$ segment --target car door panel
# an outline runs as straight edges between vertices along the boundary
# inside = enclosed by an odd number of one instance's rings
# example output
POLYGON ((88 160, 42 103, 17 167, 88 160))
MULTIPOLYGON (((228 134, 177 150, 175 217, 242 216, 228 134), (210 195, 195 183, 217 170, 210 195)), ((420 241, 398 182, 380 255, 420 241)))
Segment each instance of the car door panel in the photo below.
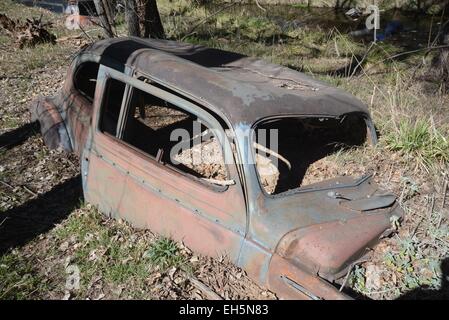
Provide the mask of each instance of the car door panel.
POLYGON ((121 161, 121 158, 117 156, 120 148, 114 138, 108 136, 102 133, 97 132, 94 136, 94 144, 91 150, 89 160, 89 166, 86 190, 84 190, 86 200, 91 203, 96 204, 101 212, 110 216, 117 216, 120 210, 121 200, 124 194, 127 175, 126 173, 128 164, 126 161, 121 161))
MULTIPOLYGON (((246 207, 241 185, 235 168, 231 168, 230 173, 236 184, 227 187, 226 190, 218 191, 203 184, 191 176, 169 168, 147 155, 117 138, 101 132, 97 128, 93 135, 93 146, 90 153, 86 198, 99 207, 100 211, 115 217, 123 218, 139 228, 148 228, 154 232, 182 241, 194 250, 204 254, 213 256, 225 254, 233 261, 237 260, 246 229, 246 207)), ((119 74, 115 71, 111 71, 121 82, 139 86, 143 86, 136 80, 119 74)), ((100 86, 97 85, 97 90, 103 91, 108 77, 104 68, 100 68, 100 86)), ((95 99, 100 102, 95 108, 94 125, 98 127, 99 109, 102 99, 95 99)), ((122 113, 129 98, 124 97, 122 108, 122 113)))
POLYGON ((233 186, 222 192, 214 191, 182 174, 167 168, 123 143, 121 157, 130 161, 127 166, 126 193, 122 200, 119 215, 139 227, 148 228, 155 232, 183 241, 205 254, 214 255, 218 253, 226 253, 232 259, 236 259, 244 234, 241 230, 242 222, 234 218, 242 216, 242 199, 238 192, 238 186, 233 186))

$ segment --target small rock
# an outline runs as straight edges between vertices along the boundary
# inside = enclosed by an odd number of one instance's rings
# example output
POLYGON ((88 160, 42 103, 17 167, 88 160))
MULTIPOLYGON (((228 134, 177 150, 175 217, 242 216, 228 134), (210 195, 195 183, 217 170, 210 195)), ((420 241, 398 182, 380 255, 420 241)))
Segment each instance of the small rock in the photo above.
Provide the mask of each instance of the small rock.
POLYGON ((59 246, 59 250, 64 251, 66 251, 68 249, 69 243, 66 241, 64 242, 59 246))

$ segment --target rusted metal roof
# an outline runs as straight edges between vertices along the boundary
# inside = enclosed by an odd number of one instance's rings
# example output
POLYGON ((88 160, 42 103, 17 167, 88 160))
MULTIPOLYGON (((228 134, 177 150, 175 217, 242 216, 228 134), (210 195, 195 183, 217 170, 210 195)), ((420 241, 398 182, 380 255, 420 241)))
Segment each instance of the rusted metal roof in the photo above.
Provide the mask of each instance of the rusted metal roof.
POLYGON ((103 40, 95 43, 84 50, 83 54, 92 54, 98 57, 101 63, 123 71, 125 65, 131 67, 137 72, 152 78, 204 104, 212 110, 224 116, 233 124, 245 123, 251 124, 261 119, 281 115, 292 115, 337 116, 353 112, 363 113, 369 118, 368 110, 359 100, 343 91, 316 80, 304 74, 291 69, 239 54, 197 45, 186 44, 173 41, 127 37, 103 40))

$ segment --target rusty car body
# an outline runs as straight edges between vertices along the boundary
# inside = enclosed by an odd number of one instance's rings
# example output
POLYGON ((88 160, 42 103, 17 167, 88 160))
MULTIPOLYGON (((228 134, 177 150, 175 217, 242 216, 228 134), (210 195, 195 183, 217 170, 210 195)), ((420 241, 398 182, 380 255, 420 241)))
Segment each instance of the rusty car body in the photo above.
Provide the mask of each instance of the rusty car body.
MULTIPOLYGON (((338 284, 351 266, 364 256, 381 239, 391 233, 402 212, 394 195, 379 190, 369 174, 358 177, 343 176, 299 186, 297 175, 303 174, 307 166, 324 155, 320 154, 309 157, 305 166, 301 162, 314 145, 327 146, 338 134, 341 125, 361 143, 367 140, 376 143, 376 134, 369 112, 362 103, 350 95, 291 69, 234 53, 184 43, 128 37, 99 41, 82 50, 72 62, 63 87, 55 97, 40 97, 31 106, 32 119, 39 121, 45 143, 51 148, 61 148, 79 154, 83 188, 85 199, 106 215, 127 220, 133 225, 179 240, 198 253, 210 256, 225 255, 258 283, 286 299, 346 299, 351 298, 339 290, 338 284), (147 129, 137 122, 139 112, 129 106, 147 97, 184 111, 219 132, 227 131, 219 141, 223 150, 230 152, 234 162, 226 164, 225 183, 205 179, 171 165, 163 146, 153 147, 165 133, 158 133, 158 128, 147 129), (237 160, 243 157, 256 157, 248 148, 248 141, 238 133, 258 126, 275 127, 285 133, 280 142, 291 141, 283 147, 291 164, 287 169, 289 175, 279 192, 264 190, 256 164, 237 160), (319 127, 318 133, 306 136, 316 140, 308 144, 299 143, 306 127, 319 127), (333 130, 324 135, 323 123, 333 130), (297 141, 303 149, 293 154, 297 141), (110 115, 113 125, 106 125, 110 115), (229 131, 235 136, 231 142, 229 131), (132 117, 132 129, 128 129, 132 117)), ((163 120, 171 121, 178 116, 176 112, 165 115, 163 120)), ((275 181, 281 181, 282 172, 275 175, 275 181)), ((145 121, 158 116, 153 114, 149 117, 142 116, 145 121)), ((171 128, 172 122, 158 126, 171 128)))

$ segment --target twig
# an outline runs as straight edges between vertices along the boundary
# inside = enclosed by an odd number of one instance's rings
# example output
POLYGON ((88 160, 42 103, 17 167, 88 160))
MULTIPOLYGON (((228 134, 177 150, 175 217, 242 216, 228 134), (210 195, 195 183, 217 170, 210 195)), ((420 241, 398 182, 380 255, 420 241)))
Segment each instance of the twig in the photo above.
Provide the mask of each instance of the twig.
POLYGON ((376 87, 374 85, 373 89, 373 93, 370 101, 370 105, 372 108, 374 104, 374 100, 376 91, 376 87))
POLYGON ((385 62, 385 61, 392 60, 399 57, 427 50, 429 51, 427 53, 431 51, 440 49, 449 48, 449 45, 441 45, 439 46, 435 46, 431 47, 423 48, 418 49, 404 52, 392 55, 372 65, 364 71, 368 71, 374 67, 379 65, 385 62))
POLYGON ((412 239, 416 234, 418 230, 418 229, 422 223, 425 219, 425 217, 421 216, 421 219, 420 220, 415 227, 412 233, 411 234, 410 238, 412 239))
MULTIPOLYGON (((24 185, 20 186, 27 192, 33 196, 38 196, 38 194, 28 188, 28 187, 24 185)), ((10 188, 12 190, 16 189, 17 188, 12 185, 2 180, 0 180, 0 184, 1 183, 6 186, 10 188)))
POLYGON ((196 287, 207 295, 208 299, 213 300, 223 300, 223 298, 210 288, 202 282, 196 278, 192 276, 191 276, 187 278, 189 279, 189 281, 196 287))
POLYGON ((259 7, 262 11, 266 12, 266 9, 261 6, 258 1, 259 0, 255 0, 255 2, 258 8, 259 7))
POLYGON ((380 294, 389 292, 400 289, 396 287, 392 288, 379 291, 361 291, 362 294, 367 295, 380 294))
POLYGON ((0 299, 2 299, 7 296, 7 295, 12 289, 20 287, 24 282, 23 277, 22 280, 19 281, 10 287, 5 291, 3 293, 0 297, 0 299))
POLYGON ((351 272, 354 266, 354 264, 351 264, 348 270, 344 280, 339 290, 341 292, 344 288, 345 287, 348 280, 351 272))
POLYGON ((93 38, 87 33, 81 25, 79 25, 79 27, 82 32, 82 34, 84 34, 92 44, 93 43, 95 42, 93 38))
POLYGON ((443 217, 443 213, 446 201, 446 195, 448 187, 448 182, 446 179, 444 182, 442 198, 441 210, 439 216, 438 225, 437 223, 437 228, 440 228, 442 221, 443 217))
POLYGON ((431 19, 431 23, 429 29, 429 33, 428 42, 427 46, 430 47, 431 45, 432 30, 433 26, 433 22, 434 16, 432 15, 431 19))
POLYGON ((347 282, 349 279, 350 274, 352 270, 355 266, 365 262, 369 260, 368 259, 367 257, 363 258, 362 258, 352 263, 349 267, 347 273, 343 282, 339 290, 341 292, 344 288, 345 287, 347 282))
POLYGON ((340 53, 336 39, 337 38, 332 39, 334 40, 334 45, 336 52, 336 53, 339 58, 341 56, 340 53))
POLYGON ((442 194, 443 196, 442 201, 441 208, 444 209, 446 201, 446 196, 448 188, 448 180, 446 180, 444 181, 443 190, 443 194, 442 194))
POLYGON ((202 178, 202 180, 207 182, 210 183, 218 185, 225 186, 235 185, 235 180, 221 180, 209 178, 202 178))
POLYGON ((33 196, 37 197, 38 195, 38 194, 28 188, 27 186, 23 185, 23 187, 22 185, 23 189, 33 196))
POLYGON ((82 39, 82 34, 78 35, 62 37, 57 39, 56 42, 62 42, 70 40, 73 40, 82 39))
POLYGON ((4 218, 0 223, 0 226, 9 218, 8 217, 4 218))
POLYGON ((0 184, 1 183, 6 186, 12 189, 13 191, 14 189, 14 187, 8 183, 2 180, 0 180, 0 184))
POLYGON ((97 31, 101 30, 101 27, 97 28, 91 28, 87 30, 82 30, 84 31, 77 36, 79 37, 83 36, 82 35, 91 33, 97 31))
MULTIPOLYGON (((355 74, 357 70, 363 63, 368 55, 368 54, 371 50, 373 46, 374 45, 377 43, 373 42, 372 42, 365 53, 361 60, 360 60, 356 66, 353 70, 350 76, 351 79, 355 74)), ((354 56, 355 58, 355 55, 354 56)), ((357 61, 357 58, 356 59, 357 61)))
POLYGON ((432 196, 430 209, 429 214, 429 218, 431 217, 434 210, 435 204, 435 195, 433 194, 432 196))
POLYGON ((387 60, 396 58, 401 56, 410 54, 426 50, 432 51, 433 50, 448 48, 449 48, 449 45, 442 45, 438 46, 434 46, 426 48, 422 48, 405 52, 399 53, 386 58, 380 62, 384 62, 387 60))

